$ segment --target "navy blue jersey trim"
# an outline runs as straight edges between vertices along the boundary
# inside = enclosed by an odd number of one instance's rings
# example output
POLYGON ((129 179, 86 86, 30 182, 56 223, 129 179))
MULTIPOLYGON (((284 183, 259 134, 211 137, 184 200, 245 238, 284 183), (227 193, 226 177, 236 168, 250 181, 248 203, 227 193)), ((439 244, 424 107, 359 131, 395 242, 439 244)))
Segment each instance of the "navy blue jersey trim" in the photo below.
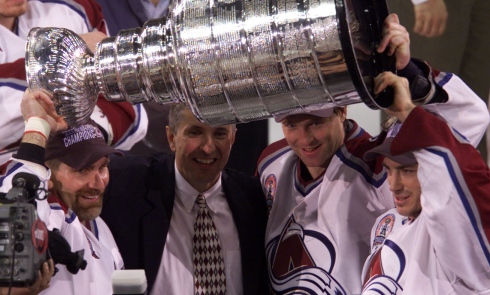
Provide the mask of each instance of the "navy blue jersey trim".
POLYGON ((428 148, 426 150, 443 158, 446 164, 449 174, 454 185, 457 191, 461 201, 470 221, 474 231, 477 237, 488 264, 490 265, 490 254, 489 250, 486 246, 482 235, 478 228, 476 218, 470 205, 467 197, 464 191, 456 174, 455 170, 451 161, 447 153, 442 151, 428 148))
POLYGON ((374 187, 379 188, 385 181, 387 177, 387 175, 385 171, 383 171, 382 176, 379 180, 375 180, 374 178, 370 176, 370 173, 369 173, 358 164, 350 160, 342 153, 340 149, 336 152, 336 156, 346 165, 356 171, 360 173, 365 180, 367 182, 374 186, 374 187))

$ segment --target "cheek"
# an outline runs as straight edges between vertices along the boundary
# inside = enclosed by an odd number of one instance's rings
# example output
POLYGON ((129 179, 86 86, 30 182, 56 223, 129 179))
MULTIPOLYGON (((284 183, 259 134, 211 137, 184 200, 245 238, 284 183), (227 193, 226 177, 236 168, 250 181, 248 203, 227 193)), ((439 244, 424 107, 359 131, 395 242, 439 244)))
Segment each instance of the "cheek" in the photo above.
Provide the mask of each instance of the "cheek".
POLYGON ((52 179, 54 179, 55 187, 59 190, 71 192, 78 186, 79 178, 63 170, 62 171, 58 171, 52 175, 52 179))
POLYGON ((229 156, 231 151, 232 145, 232 143, 228 141, 227 141, 222 144, 216 144, 216 146, 222 156, 227 157, 229 156))
POLYGON ((62 183, 58 183, 58 190, 59 190, 64 193, 63 194, 64 197, 63 198, 65 202, 67 202, 66 197, 67 196, 73 196, 77 193, 76 192, 80 190, 81 186, 79 185, 74 181, 66 181, 61 184, 62 183))
POLYGON ((289 145, 290 144, 291 144, 298 140, 298 132, 293 131, 289 130, 283 129, 283 133, 285 138, 289 145))
POLYGON ((332 140, 336 142, 338 144, 343 144, 345 135, 342 122, 338 121, 337 123, 327 129, 328 130, 331 132, 330 135, 332 140))
POLYGON ((415 194, 420 195, 421 191, 421 188, 417 177, 416 174, 410 176, 408 180, 407 178, 406 184, 410 186, 410 190, 415 194))
POLYGON ((196 138, 185 138, 187 139, 181 141, 178 143, 177 150, 181 152, 180 153, 184 155, 188 155, 199 149, 201 145, 201 143, 200 139, 196 138))
POLYGON ((99 178, 100 177, 102 182, 107 186, 108 183, 110 178, 109 175, 109 171, 107 170, 102 172, 99 174, 99 178))

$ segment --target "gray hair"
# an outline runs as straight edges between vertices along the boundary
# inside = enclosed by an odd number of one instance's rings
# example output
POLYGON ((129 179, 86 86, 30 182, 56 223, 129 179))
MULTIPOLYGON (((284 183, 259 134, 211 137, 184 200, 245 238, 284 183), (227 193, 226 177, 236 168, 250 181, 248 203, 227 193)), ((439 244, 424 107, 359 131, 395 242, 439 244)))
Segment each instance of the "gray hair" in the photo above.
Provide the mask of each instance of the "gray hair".
MULTIPOLYGON (((171 104, 169 107, 169 121, 168 125, 173 134, 177 134, 177 129, 179 125, 182 118, 182 113, 185 109, 189 109, 185 104, 181 103, 176 103, 178 104, 171 104)), ((232 130, 236 130, 236 124, 229 124, 232 125, 232 130)))

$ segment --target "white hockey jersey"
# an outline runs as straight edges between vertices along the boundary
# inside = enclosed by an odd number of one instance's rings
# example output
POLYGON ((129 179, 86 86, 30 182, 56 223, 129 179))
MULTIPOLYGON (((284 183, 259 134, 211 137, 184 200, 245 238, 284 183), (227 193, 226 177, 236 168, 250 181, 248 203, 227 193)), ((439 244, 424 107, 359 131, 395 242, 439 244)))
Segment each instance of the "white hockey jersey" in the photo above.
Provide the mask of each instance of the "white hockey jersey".
MULTIPOLYGON (((270 209, 270 213, 266 236, 266 248, 271 285, 275 294, 288 294, 293 291, 309 294, 360 294, 362 289, 361 276, 363 265, 370 252, 370 238, 371 228, 379 215, 394 207, 393 198, 386 181, 386 175, 379 162, 364 162, 363 157, 365 152, 382 142, 384 135, 374 139, 355 123, 351 121, 352 127, 345 140, 344 145, 337 151, 323 175, 306 183, 300 176, 300 160, 288 146, 285 139, 272 144, 265 150, 259 160, 258 171, 270 209)), ((474 145, 478 143, 488 126, 489 116, 484 102, 479 98, 455 75, 443 73, 434 73, 435 81, 449 94, 447 103, 425 106, 449 119, 449 123, 468 137, 474 145)))
MULTIPOLYGON (((12 32, 0 24, 0 104, 2 112, 0 119, 0 163, 6 162, 17 148, 24 131, 24 123, 20 109, 20 102, 27 87, 25 68, 25 48, 27 36, 30 30, 35 27, 61 27, 69 29, 78 34, 87 33, 96 30, 105 32, 105 23, 100 19, 96 20, 92 7, 88 7, 89 1, 81 0, 74 1, 70 0, 57 1, 53 0, 29 0, 26 13, 19 17, 16 31, 12 32)), ((101 128, 105 130, 109 138, 109 142, 113 147, 124 150, 128 150, 146 135, 148 123, 146 112, 141 105, 131 106, 132 110, 127 109, 124 111, 117 109, 111 113, 120 112, 131 117, 132 123, 128 126, 116 126, 121 124, 117 118, 113 119, 107 113, 112 111, 100 107, 100 97, 98 103, 91 117, 101 128)))
MULTIPOLYGON (((55 196, 50 196, 47 200, 37 201, 37 210, 39 218, 44 222, 49 230, 59 229, 61 234, 67 241, 71 247, 72 252, 84 250, 84 259, 88 262, 85 270, 79 270, 77 274, 73 274, 68 271, 65 265, 55 264, 55 273, 50 282, 50 287, 39 294, 58 294, 74 295, 112 295, 112 274, 115 270, 124 269, 123 261, 111 232, 103 220, 99 217, 90 222, 90 229, 80 223, 76 215, 69 209, 55 196)), ((6 193, 10 190, 13 177, 20 172, 25 172, 36 175, 41 179, 42 187, 46 187, 51 172, 42 166, 29 162, 14 159, 2 167, 0 178, 0 192, 6 193)))
POLYGON ((365 284, 364 295, 402 294, 447 295, 486 294, 490 293, 490 205, 490 171, 481 157, 459 133, 453 132, 443 121, 417 108, 410 115, 404 123, 393 144, 397 154, 413 150, 419 165, 417 173, 422 192, 421 199, 422 211, 416 219, 410 221, 393 209, 378 218, 371 233, 371 241, 372 253, 366 261, 362 278, 365 284), (421 126, 430 126, 427 130, 421 126))

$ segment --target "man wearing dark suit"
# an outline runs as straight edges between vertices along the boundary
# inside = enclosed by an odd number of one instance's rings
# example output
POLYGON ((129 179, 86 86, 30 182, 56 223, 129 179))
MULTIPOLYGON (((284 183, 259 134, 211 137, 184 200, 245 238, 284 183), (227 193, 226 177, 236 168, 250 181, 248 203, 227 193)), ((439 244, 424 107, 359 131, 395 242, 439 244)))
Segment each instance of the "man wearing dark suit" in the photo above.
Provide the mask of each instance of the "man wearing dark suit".
POLYGON ((264 247, 264 239, 267 216, 265 199, 258 179, 233 170, 223 169, 228 159, 235 137, 236 129, 234 125, 212 127, 197 120, 188 108, 182 105, 171 106, 169 124, 166 129, 170 146, 175 155, 160 154, 151 157, 127 156, 121 159, 112 158, 110 164, 110 181, 105 193, 103 217, 111 230, 118 245, 127 269, 145 269, 148 285, 149 294, 196 294, 202 286, 195 277, 197 256, 193 244, 196 239, 194 230, 198 228, 195 224, 200 205, 195 202, 198 195, 203 197, 216 228, 224 264, 226 294, 269 294, 264 247))

